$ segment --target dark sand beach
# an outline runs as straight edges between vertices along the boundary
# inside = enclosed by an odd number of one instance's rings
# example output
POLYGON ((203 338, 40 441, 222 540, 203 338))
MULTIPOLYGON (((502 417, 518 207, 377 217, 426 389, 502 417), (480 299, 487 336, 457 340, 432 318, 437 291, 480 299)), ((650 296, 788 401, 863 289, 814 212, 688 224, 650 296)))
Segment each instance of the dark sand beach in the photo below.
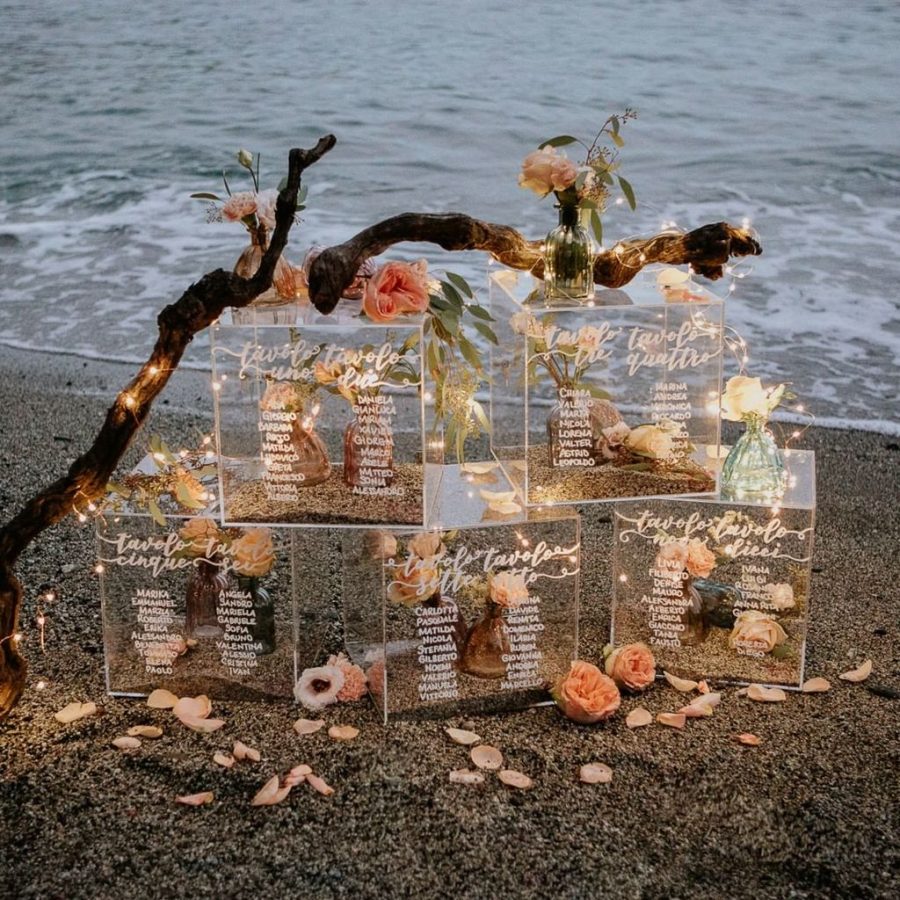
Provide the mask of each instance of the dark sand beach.
MULTIPOLYGON (((825 676, 834 685, 828 694, 789 694, 785 704, 755 704, 728 687, 713 718, 690 721, 682 732, 656 725, 629 732, 623 715, 640 704, 655 713, 675 710, 685 701, 672 688, 658 684, 642 698, 627 697, 617 718, 595 727, 576 726, 551 708, 437 721, 394 721, 385 728, 369 701, 326 709, 326 722, 357 725, 361 735, 353 742, 334 742, 324 732, 300 738, 290 726, 303 713, 290 703, 219 702, 213 711, 228 723, 216 734, 196 734, 140 701, 107 698, 92 527, 66 521, 29 548, 18 568, 28 596, 22 625, 31 671, 28 693, 0 730, 0 896, 14 898, 94 898, 199 896, 396 897, 892 897, 900 893, 897 701, 889 696, 900 689, 897 641, 900 451, 898 440, 872 433, 812 429, 803 445, 817 452, 819 501, 807 654, 807 676, 825 676), (505 754, 506 764, 533 777, 534 790, 516 793, 490 774, 481 786, 449 784, 448 771, 469 765, 466 750, 449 742, 442 727, 466 723, 505 754), (249 800, 266 779, 306 762, 336 789, 329 799, 301 785, 279 807, 250 808, 249 800), (263 761, 226 771, 212 764, 213 752, 229 749, 236 738, 260 749, 263 761), (166 733, 129 756, 109 743, 136 724, 162 724, 166 733), (34 620, 37 591, 52 582, 61 598, 48 610, 46 652, 40 652, 34 620), (103 714, 64 726, 52 714, 74 700, 97 701, 103 714), (604 761, 615 770, 612 784, 588 786, 577 781, 581 764, 604 761), (848 685, 836 676, 871 657, 875 670, 866 684, 848 685), (196 809, 175 805, 175 795, 213 790, 214 804, 196 809), (755 732, 762 746, 744 747, 733 739, 738 732, 755 732)), ((5 519, 38 487, 58 476, 99 427, 107 400, 124 380, 124 371, 62 356, 39 378, 25 354, 5 353, 0 366, 0 515, 5 519)), ((585 506, 582 658, 596 661, 608 634, 611 530, 607 508, 585 506)), ((159 408, 167 439, 187 440, 210 421, 171 410, 178 405, 209 408, 193 383, 159 408)), ((338 623, 330 631, 332 648, 339 649, 338 623)))

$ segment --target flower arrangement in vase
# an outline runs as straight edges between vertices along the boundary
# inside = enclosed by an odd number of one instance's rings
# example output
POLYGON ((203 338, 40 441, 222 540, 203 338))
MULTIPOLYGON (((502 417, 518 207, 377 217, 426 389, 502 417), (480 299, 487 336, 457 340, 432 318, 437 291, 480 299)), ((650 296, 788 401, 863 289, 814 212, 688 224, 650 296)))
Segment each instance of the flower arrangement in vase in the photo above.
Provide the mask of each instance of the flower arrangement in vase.
POLYGON ((590 213, 590 226, 598 244, 602 245, 602 215, 616 182, 631 209, 636 207, 634 192, 629 182, 618 174, 618 149, 625 145, 620 130, 622 124, 636 117, 635 110, 627 109, 621 114, 608 117, 590 144, 570 135, 560 135, 545 141, 523 161, 518 185, 545 197, 552 192, 556 196, 559 213, 559 225, 547 235, 544 247, 544 293, 547 300, 585 300, 593 296, 593 249, 590 236, 581 223, 582 211, 590 213), (580 143, 586 155, 577 163, 566 156, 559 148, 580 143))

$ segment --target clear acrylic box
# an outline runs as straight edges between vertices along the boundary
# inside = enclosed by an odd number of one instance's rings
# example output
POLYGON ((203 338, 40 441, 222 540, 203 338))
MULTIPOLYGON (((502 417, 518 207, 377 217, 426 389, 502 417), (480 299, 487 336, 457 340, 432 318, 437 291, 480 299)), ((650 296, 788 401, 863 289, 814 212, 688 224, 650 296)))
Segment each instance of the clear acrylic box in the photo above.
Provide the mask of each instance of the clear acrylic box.
POLYGON ((345 532, 343 543, 343 582, 345 645, 350 657, 367 671, 370 693, 383 716, 438 717, 456 713, 518 708, 546 700, 545 687, 567 671, 577 654, 580 520, 573 511, 561 509, 536 511, 511 523, 474 525, 450 530, 345 532))
POLYGON ((298 308, 296 325, 262 324, 259 316, 249 325, 218 324, 212 328, 213 385, 219 454, 223 522, 238 524, 273 523, 286 525, 366 527, 374 524, 423 526, 426 516, 425 437, 422 380, 422 317, 403 317, 383 326, 358 318, 359 305, 344 304, 328 318, 309 307, 298 308))
POLYGON ((811 451, 784 451, 789 478, 785 495, 778 504, 698 498, 660 498, 614 504, 614 596, 611 639, 614 645, 642 641, 652 648, 658 667, 684 677, 739 683, 759 683, 797 689, 803 682, 805 644, 808 625, 815 511, 815 456, 811 451))
POLYGON ((658 286, 659 269, 644 270, 625 290, 598 290, 590 301, 547 304, 538 281, 527 274, 493 266, 489 277, 491 308, 500 345, 491 349, 491 396, 492 450, 528 506, 609 500, 640 496, 714 494, 717 483, 707 459, 717 457, 720 432, 718 402, 721 386, 723 302, 701 286, 686 282, 677 291, 658 286))

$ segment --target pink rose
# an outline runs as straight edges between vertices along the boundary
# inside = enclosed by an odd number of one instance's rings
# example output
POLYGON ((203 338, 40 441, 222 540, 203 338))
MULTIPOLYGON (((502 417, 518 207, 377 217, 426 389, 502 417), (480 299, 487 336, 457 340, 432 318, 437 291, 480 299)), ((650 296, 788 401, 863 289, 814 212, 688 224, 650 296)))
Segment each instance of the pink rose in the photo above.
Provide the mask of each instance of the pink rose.
POLYGON ((553 188, 552 166, 558 158, 554 147, 547 147, 531 153, 524 159, 518 181, 520 187, 530 189, 542 197, 550 193, 553 188))
POLYGON ((619 687, 623 687, 634 691, 640 691, 652 684, 655 678, 655 659, 649 648, 643 643, 633 643, 613 650, 607 658, 605 665, 606 674, 610 676, 619 687))
POLYGON ((229 221, 238 221, 246 217, 255 213, 257 209, 257 197, 255 193, 251 192, 238 192, 230 196, 223 205, 222 210, 222 214, 223 218, 229 221))
POLYGON ((686 568, 691 576, 703 578, 707 578, 716 565, 716 558, 714 553, 710 551, 705 542, 698 539, 691 539, 687 548, 686 568))
POLYGON ((553 698, 561 710, 567 717, 580 724, 592 724, 612 716, 620 706, 621 700, 619 690, 614 681, 592 664, 582 661, 573 662, 567 675, 560 679, 553 691, 553 698))
POLYGON ((551 183, 554 191, 562 191, 573 186, 576 180, 578 172, 577 168, 574 162, 565 157, 561 156, 554 159, 551 165, 550 172, 551 183))
POLYGON ((490 597, 496 604, 505 608, 514 608, 527 601, 529 594, 523 575, 505 571, 493 575, 490 579, 490 597))
POLYGON ((366 286, 362 307, 364 312, 372 321, 381 323, 390 321, 400 314, 422 312, 427 309, 429 300, 426 277, 427 271, 427 261, 421 260, 416 263, 389 262, 382 266, 370 280, 366 286))
POLYGON ((338 702, 355 701, 361 699, 367 693, 367 678, 362 668, 353 663, 344 653, 330 656, 325 666, 338 668, 343 674, 344 678, 343 685, 336 695, 338 702))

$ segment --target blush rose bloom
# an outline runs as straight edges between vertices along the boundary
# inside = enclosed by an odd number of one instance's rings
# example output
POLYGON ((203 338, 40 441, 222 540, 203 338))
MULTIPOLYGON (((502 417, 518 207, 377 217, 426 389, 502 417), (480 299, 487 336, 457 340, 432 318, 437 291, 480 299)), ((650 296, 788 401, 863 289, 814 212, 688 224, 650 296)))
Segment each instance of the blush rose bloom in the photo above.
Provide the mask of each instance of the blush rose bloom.
POLYGON ((238 221, 250 215, 256 213, 258 205, 257 200, 257 195, 252 192, 238 192, 230 196, 224 203, 222 209, 222 214, 223 218, 229 221, 238 221))
POLYGON ((621 697, 616 683, 592 664, 582 661, 576 661, 571 664, 569 672, 559 680, 552 693, 553 698, 563 713, 572 720, 580 724, 592 724, 611 717, 620 706, 621 697))
POLYGON ((730 378, 721 397, 721 414, 723 419, 730 421, 741 421, 746 417, 752 415, 767 417, 770 411, 769 398, 759 378, 738 375, 730 378))
POLYGON ((567 189, 573 186, 576 180, 578 173, 578 169, 574 162, 563 156, 557 156, 551 164, 550 171, 550 177, 553 190, 559 192, 567 189))
POLYGON ((654 564, 656 569, 669 573, 679 578, 687 565, 689 551, 687 541, 670 541, 663 544, 658 551, 654 564))
POLYGON ((408 551, 420 559, 425 559, 443 555, 446 549, 442 541, 440 532, 434 531, 426 531, 416 535, 408 541, 408 551))
POLYGON ((632 429, 625 442, 627 448, 639 455, 654 459, 666 459, 672 456, 674 449, 673 436, 671 432, 656 425, 645 424, 632 429))
POLYGON ((788 583, 781 583, 777 584, 771 584, 767 587, 769 596, 768 601, 776 610, 783 610, 793 608, 795 604, 794 592, 792 586, 788 583))
POLYGON ((695 538, 690 540, 687 546, 687 552, 686 569, 692 577, 707 578, 716 565, 716 558, 714 553, 709 549, 704 541, 695 538))
POLYGON ((344 677, 343 685, 336 695, 337 700, 341 702, 360 700, 367 693, 367 676, 361 667, 354 664, 345 654, 341 653, 328 658, 326 665, 340 670, 344 677))
POLYGON ((543 198, 553 190, 552 173, 553 164, 558 158, 554 147, 546 147, 528 154, 523 161, 522 170, 518 179, 519 186, 531 190, 543 198))
POLYGON ((424 311, 428 308, 427 263, 424 259, 412 264, 400 262, 389 262, 382 266, 367 283, 362 306, 364 312, 370 320, 380 323, 389 322, 402 313, 415 313, 424 311))
POLYGON ((214 552, 216 544, 221 538, 218 526, 212 518, 200 516, 195 516, 187 521, 179 531, 179 537, 188 545, 185 549, 191 556, 200 557, 210 555, 214 552))
POLYGON ((729 639, 730 647, 737 648, 744 644, 749 644, 751 649, 759 648, 767 653, 786 641, 787 637, 786 633, 779 623, 772 617, 758 610, 745 610, 738 616, 729 639))
POLYGON ((490 578, 490 599, 501 607, 512 608, 519 606, 528 599, 529 593, 523 575, 510 572, 499 572, 490 578))
POLYGON ((278 191, 273 189, 268 189, 257 194, 257 216, 259 220, 268 230, 270 234, 275 229, 275 212, 278 195, 278 191))
POLYGON ((656 674, 654 656, 645 643, 633 643, 613 650, 605 660, 605 673, 612 678, 620 688, 624 688, 634 691, 642 691, 653 683, 656 674))
POLYGON ((260 577, 270 572, 275 560, 275 556, 271 533, 268 528, 255 528, 247 530, 231 544, 231 554, 233 558, 233 567, 238 574, 249 577, 260 577))

